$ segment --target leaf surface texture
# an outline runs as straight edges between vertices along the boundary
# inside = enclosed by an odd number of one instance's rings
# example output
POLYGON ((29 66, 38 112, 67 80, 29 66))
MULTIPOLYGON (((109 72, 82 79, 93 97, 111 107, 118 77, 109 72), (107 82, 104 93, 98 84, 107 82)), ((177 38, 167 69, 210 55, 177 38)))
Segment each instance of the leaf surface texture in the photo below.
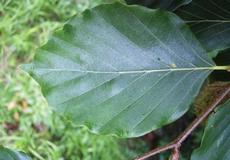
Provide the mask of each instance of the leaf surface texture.
POLYGON ((197 94, 203 82, 212 70, 215 65, 213 61, 208 57, 206 52, 184 22, 174 14, 165 11, 148 9, 140 6, 128 6, 124 4, 116 3, 99 6, 86 11, 79 17, 75 16, 64 26, 63 30, 59 31, 52 36, 48 43, 39 49, 32 63, 23 67, 41 86, 44 95, 50 105, 58 111, 64 114, 77 125, 85 125, 92 131, 96 133, 110 134, 114 134, 121 137, 134 137, 142 135, 171 122, 177 119, 187 111, 192 101, 197 94))
POLYGON ((209 52, 215 52, 216 54, 211 54, 214 56, 219 52, 218 51, 226 49, 230 47, 230 1, 228 0, 194 0, 190 3, 180 8, 175 12, 188 23, 194 33, 204 46, 209 52))
POLYGON ((16 151, 0 146, 0 160, 30 160, 32 159, 28 157, 25 153, 16 151))

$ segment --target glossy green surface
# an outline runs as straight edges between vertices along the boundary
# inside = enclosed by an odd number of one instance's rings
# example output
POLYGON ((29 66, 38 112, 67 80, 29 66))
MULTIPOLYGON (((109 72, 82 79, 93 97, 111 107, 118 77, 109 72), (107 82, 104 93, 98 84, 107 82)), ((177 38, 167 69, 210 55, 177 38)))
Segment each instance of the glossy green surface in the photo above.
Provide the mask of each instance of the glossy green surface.
POLYGON ((218 110, 209 117, 207 125, 205 129, 204 134, 200 148, 197 149, 193 152, 191 160, 229 160, 230 158, 230 100, 227 101, 227 102, 219 107, 218 110))
POLYGON ((11 150, 7 148, 5 148, 1 146, 0 147, 0 160, 30 160, 32 159, 28 157, 25 153, 11 150))
POLYGON ((90 10, 85 11, 81 17, 73 17, 64 27, 64 29, 55 33, 47 44, 39 49, 32 63, 22 67, 41 85, 42 91, 48 102, 55 110, 64 114, 77 125, 86 125, 92 132, 106 134, 114 134, 121 137, 134 137, 142 135, 160 127, 173 121, 180 117, 188 110, 189 106, 198 92, 204 80, 215 67, 213 62, 208 58, 207 54, 198 41, 182 20, 175 15, 171 13, 159 10, 152 10, 137 6, 129 6, 118 3, 107 5, 102 5, 90 10))
MULTIPOLYGON (((191 28, 194 33, 208 51, 217 51, 229 48, 230 44, 230 4, 229 0, 194 0, 190 3, 180 8, 176 11, 177 14, 186 21, 187 21, 191 28)), ((216 55, 215 53, 214 56, 216 55)))

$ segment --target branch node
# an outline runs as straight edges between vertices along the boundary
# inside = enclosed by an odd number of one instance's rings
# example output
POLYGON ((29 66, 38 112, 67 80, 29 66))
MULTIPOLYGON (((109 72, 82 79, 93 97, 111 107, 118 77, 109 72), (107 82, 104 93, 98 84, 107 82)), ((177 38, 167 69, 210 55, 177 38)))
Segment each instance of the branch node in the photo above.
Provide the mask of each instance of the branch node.
POLYGON ((175 147, 172 152, 170 159, 171 160, 179 160, 180 154, 179 148, 177 147, 175 147))

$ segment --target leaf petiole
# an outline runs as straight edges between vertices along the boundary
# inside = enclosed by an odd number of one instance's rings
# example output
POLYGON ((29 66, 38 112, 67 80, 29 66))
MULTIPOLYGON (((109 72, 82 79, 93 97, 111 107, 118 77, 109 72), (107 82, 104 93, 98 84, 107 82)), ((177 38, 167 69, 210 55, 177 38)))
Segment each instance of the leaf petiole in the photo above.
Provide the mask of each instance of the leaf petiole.
POLYGON ((214 65, 213 70, 223 70, 230 71, 230 66, 215 66, 214 65))

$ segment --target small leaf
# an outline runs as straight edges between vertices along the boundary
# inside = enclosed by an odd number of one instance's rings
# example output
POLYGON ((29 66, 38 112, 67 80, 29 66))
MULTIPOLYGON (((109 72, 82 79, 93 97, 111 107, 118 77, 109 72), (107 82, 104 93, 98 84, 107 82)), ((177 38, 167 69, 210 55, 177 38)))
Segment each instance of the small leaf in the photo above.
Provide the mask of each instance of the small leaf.
POLYGON ((229 138, 230 132, 230 100, 227 101, 227 102, 220 106, 219 106, 218 110, 209 117, 207 125, 205 129, 204 134, 200 148, 196 149, 193 153, 191 159, 192 160, 229 160, 230 158, 230 147, 229 149, 230 143, 230 136, 229 138))
POLYGON ((210 53, 210 56, 215 57, 218 53, 218 51, 226 49, 230 47, 230 2, 227 0, 193 0, 192 2, 187 5, 180 8, 176 11, 177 15, 178 15, 184 19, 190 26, 192 30, 197 37, 205 47, 210 53))
POLYGON ((46 45, 39 49, 32 64, 24 65, 23 68, 41 85, 42 91, 50 106, 54 107, 58 111, 68 116, 71 121, 78 125, 87 125, 94 133, 113 134, 123 137, 133 137, 140 136, 171 122, 182 116, 188 109, 192 101, 197 94, 203 82, 212 70, 227 68, 215 66, 214 62, 208 57, 206 52, 184 22, 174 14, 160 10, 152 10, 139 6, 129 6, 118 3, 99 6, 84 12, 81 17, 74 17, 65 25, 63 30, 56 33, 46 45))
POLYGON ((31 160, 31 158, 26 155, 26 154, 22 152, 16 151, 0 146, 0 160, 31 160))

